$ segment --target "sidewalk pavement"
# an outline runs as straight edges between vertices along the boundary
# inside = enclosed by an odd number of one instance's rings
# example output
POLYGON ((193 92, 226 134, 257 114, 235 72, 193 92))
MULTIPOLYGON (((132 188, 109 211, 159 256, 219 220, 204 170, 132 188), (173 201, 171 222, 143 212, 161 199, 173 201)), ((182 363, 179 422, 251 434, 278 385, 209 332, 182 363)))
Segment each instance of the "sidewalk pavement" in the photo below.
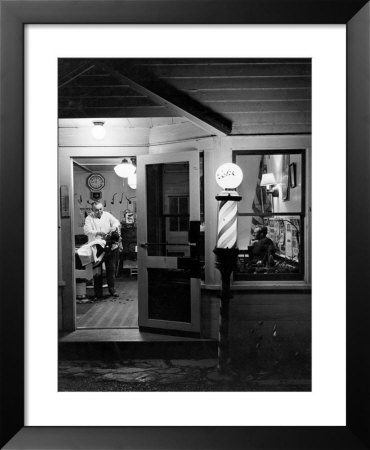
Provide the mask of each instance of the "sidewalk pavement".
POLYGON ((89 361, 59 361, 59 391, 198 391, 311 391, 310 375, 297 368, 275 366, 269 370, 260 370, 254 366, 234 368, 232 374, 227 376, 220 375, 217 370, 217 359, 201 359, 197 360, 174 359, 168 360, 160 359, 131 360, 123 362, 89 361))

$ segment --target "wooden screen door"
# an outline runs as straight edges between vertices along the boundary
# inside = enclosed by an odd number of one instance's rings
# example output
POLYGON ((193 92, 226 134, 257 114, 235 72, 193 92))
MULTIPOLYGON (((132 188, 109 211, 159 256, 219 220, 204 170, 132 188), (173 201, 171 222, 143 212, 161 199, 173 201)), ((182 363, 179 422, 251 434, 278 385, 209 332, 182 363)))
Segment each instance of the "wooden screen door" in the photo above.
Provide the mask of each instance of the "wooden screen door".
POLYGON ((138 282, 139 328, 159 329, 195 333, 200 333, 200 275, 199 252, 200 210, 199 156, 197 152, 184 152, 173 154, 162 154, 138 156, 137 163, 138 282))

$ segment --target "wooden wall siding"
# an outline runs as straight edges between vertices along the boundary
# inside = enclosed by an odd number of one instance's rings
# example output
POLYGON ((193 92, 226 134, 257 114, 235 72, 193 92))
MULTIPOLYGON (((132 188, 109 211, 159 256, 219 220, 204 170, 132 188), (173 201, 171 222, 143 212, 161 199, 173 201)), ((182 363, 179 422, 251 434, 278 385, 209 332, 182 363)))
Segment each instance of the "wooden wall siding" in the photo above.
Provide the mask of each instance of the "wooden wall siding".
POLYGON ((165 143, 177 142, 204 137, 210 135, 204 130, 203 130, 192 123, 193 122, 188 121, 183 123, 152 127, 150 130, 150 134, 149 138, 151 146, 165 143))
MULTIPOLYGON (((159 118, 104 118, 105 126, 109 127, 130 128, 151 128, 151 127, 168 125, 177 124, 181 123, 188 122, 188 119, 179 117, 163 117, 159 118)), ((63 119, 59 119, 58 124, 60 128, 81 128, 85 127, 92 128, 92 120, 88 118, 72 119, 65 118, 63 119)))
MULTIPOLYGON (((137 59, 126 61, 140 71, 141 68, 153 74, 160 82, 164 82, 198 102, 200 107, 206 107, 233 123, 231 134, 235 135, 242 134, 250 135, 267 134, 304 134, 311 133, 311 61, 307 59, 181 59, 159 59, 153 60, 137 59)), ((101 68, 94 67, 82 72, 59 90, 59 117, 166 117, 172 113, 166 107, 156 105, 146 96, 139 93, 127 84, 121 83, 101 68)), ((75 74, 79 72, 69 67, 69 71, 75 74)))
POLYGON ((61 147, 84 147, 88 146, 93 147, 144 147, 149 151, 149 146, 157 146, 162 144, 175 143, 182 141, 188 146, 190 140, 199 139, 209 136, 209 133, 195 125, 190 121, 184 118, 151 118, 146 120, 142 119, 114 119, 110 118, 105 121, 106 134, 104 138, 100 140, 96 140, 92 135, 92 120, 80 119, 59 119, 58 145, 61 147))
MULTIPOLYGON (((257 361, 260 365, 296 360, 310 365, 311 359, 311 295, 303 293, 259 293, 244 291, 234 291, 230 306, 230 315, 229 332, 231 357, 235 360, 246 360, 250 362, 257 361)), ((218 334, 219 302, 218 292, 207 291, 202 293, 202 313, 203 333, 204 337, 216 338, 218 334)))
POLYGON ((89 146, 120 147, 147 147, 149 144, 149 137, 150 129, 141 127, 137 128, 111 127, 106 127, 107 131, 105 136, 102 140, 97 140, 92 136, 91 127, 89 127, 76 127, 72 128, 60 127, 58 135, 58 145, 61 147, 84 147, 89 146))

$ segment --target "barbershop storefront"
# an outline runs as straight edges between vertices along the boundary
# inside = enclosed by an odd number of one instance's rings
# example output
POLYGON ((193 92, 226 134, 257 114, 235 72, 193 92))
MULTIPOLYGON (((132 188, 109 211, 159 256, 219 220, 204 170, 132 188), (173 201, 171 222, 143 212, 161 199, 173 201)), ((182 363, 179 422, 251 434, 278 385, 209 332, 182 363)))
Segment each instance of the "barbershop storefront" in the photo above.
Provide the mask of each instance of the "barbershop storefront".
MULTIPOLYGON (((153 61, 142 70, 152 72, 150 89, 138 61, 133 71, 131 62, 122 60, 95 66, 75 77, 69 76, 78 66, 76 61, 60 60, 59 117, 59 186, 60 200, 59 235, 59 330, 64 333, 79 330, 125 329, 218 339, 220 274, 216 267, 214 250, 218 233, 219 203, 216 197, 222 189, 216 182, 215 172, 224 163, 234 163, 242 170, 243 178, 236 190, 241 198, 237 206, 237 263, 231 275, 230 334, 233 350, 247 356, 258 351, 267 357, 299 355, 310 358, 311 332, 311 173, 310 84, 311 64, 309 60, 279 60, 279 64, 261 60, 255 66, 244 60, 234 64, 215 60, 209 65, 182 62, 182 69, 198 88, 192 96, 191 86, 178 81, 179 61, 153 61), (78 251, 86 242, 84 227, 86 218, 92 211, 92 202, 98 202, 119 221, 121 237, 115 273, 117 299, 110 296, 106 288, 102 299, 94 301, 94 276, 88 267, 79 265, 78 251), (122 164, 133 166, 135 177, 118 176, 115 168, 122 164), (247 75, 241 76, 236 89, 233 70, 240 76, 243 69, 247 75), (132 106, 118 107, 121 97, 132 106), (76 111, 86 108, 80 118, 73 109, 77 101, 76 111), (171 88, 163 91, 164 78, 171 88), (271 75, 261 79, 260 70, 271 75), (223 84, 216 80, 223 73, 223 84)), ((106 268, 103 263, 99 269, 104 280, 106 268)))

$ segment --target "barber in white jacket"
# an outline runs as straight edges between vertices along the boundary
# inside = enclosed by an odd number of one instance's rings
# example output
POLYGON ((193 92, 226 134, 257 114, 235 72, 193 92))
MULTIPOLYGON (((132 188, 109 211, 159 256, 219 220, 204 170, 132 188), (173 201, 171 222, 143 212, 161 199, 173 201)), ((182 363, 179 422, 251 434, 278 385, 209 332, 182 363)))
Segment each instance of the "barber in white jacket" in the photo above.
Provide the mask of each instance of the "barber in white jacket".
MULTIPOLYGON (((111 214, 103 210, 103 205, 99 202, 92 202, 92 212, 85 218, 84 232, 88 237, 88 241, 91 242, 97 239, 104 238, 109 233, 116 230, 120 235, 120 222, 111 214)), ((107 282, 110 294, 114 297, 119 297, 119 295, 116 291, 114 282, 118 252, 118 243, 112 245, 111 250, 107 255, 105 261, 107 282)), ((103 278, 100 271, 100 274, 94 276, 94 282, 95 300, 99 300, 103 298, 103 278)))

